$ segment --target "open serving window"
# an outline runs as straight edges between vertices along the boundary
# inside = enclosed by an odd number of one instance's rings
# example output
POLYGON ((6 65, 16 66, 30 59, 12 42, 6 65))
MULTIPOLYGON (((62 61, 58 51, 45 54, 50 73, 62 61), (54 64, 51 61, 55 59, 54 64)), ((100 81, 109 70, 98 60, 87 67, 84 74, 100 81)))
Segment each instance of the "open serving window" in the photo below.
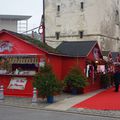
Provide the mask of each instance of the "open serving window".
POLYGON ((14 74, 19 75, 17 74, 22 75, 33 75, 37 72, 39 67, 39 63, 37 55, 3 55, 5 56, 0 56, 0 74, 14 74))

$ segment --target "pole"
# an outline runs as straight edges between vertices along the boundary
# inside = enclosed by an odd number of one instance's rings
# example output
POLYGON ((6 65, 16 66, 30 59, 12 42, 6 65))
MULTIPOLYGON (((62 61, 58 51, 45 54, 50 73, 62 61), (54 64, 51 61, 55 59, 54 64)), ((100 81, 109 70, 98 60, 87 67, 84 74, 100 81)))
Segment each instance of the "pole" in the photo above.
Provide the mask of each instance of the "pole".
POLYGON ((45 0, 43 0, 43 43, 45 43, 45 0))
POLYGON ((32 100, 32 104, 36 104, 38 102, 37 97, 37 92, 36 88, 33 88, 33 95, 32 100))

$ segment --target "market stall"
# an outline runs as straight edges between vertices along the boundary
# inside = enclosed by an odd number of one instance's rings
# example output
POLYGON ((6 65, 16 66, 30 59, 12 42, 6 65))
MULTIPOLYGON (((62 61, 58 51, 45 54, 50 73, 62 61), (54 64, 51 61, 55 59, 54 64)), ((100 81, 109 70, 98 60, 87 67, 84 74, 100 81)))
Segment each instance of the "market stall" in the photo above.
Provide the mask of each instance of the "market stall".
POLYGON ((101 72, 105 72, 105 63, 102 57, 102 54, 98 44, 96 41, 77 41, 73 42, 74 41, 70 42, 64 42, 58 46, 57 50, 67 56, 62 57, 62 66, 65 66, 62 69, 62 75, 63 79, 68 73, 72 67, 76 65, 79 66, 83 73, 87 78, 89 83, 87 87, 84 88, 84 93, 87 92, 93 91, 101 88, 100 79, 100 74, 101 72))
POLYGON ((104 61, 102 57, 101 51, 97 42, 98 41, 85 41, 63 42, 55 49, 54 49, 50 47, 45 44, 43 44, 39 41, 32 39, 29 37, 9 31, 4 30, 0 32, 0 85, 4 85, 4 91, 5 95, 24 96, 29 96, 31 97, 33 93, 33 86, 34 76, 38 71, 40 68, 40 66, 44 66, 45 62, 46 62, 52 66, 52 69, 56 76, 58 80, 64 80, 65 77, 73 66, 77 65, 81 69, 83 73, 88 79, 89 84, 88 86, 84 88, 84 93, 92 91, 97 90, 102 87, 100 85, 100 81, 99 77, 100 73, 105 71, 105 65, 104 61))
POLYGON ((34 76, 39 69, 40 66, 44 65, 46 52, 41 50, 32 44, 29 43, 17 36, 18 34, 12 33, 8 31, 2 31, 0 34, 0 85, 3 85, 4 87, 4 91, 5 95, 25 96, 32 96, 34 76))

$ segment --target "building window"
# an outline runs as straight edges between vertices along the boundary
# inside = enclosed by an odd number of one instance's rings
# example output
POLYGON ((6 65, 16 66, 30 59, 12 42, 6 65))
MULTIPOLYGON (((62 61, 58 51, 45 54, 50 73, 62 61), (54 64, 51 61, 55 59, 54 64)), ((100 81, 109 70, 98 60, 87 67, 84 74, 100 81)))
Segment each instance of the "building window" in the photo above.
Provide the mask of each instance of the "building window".
POLYGON ((56 32, 55 35, 57 40, 59 40, 60 34, 60 32, 56 32))
POLYGON ((60 5, 57 5, 57 15, 59 18, 60 14, 60 5))
POLYGON ((119 0, 117 0, 117 4, 119 5, 119 0))
POLYGON ((83 38, 83 35, 84 31, 79 31, 79 34, 80 38, 83 38))
POLYGON ((116 10, 115 17, 115 21, 118 26, 119 24, 119 12, 120 11, 116 10))
POLYGON ((57 5, 57 12, 60 12, 60 5, 57 5))
POLYGON ((80 2, 80 9, 83 10, 84 8, 84 2, 80 2))

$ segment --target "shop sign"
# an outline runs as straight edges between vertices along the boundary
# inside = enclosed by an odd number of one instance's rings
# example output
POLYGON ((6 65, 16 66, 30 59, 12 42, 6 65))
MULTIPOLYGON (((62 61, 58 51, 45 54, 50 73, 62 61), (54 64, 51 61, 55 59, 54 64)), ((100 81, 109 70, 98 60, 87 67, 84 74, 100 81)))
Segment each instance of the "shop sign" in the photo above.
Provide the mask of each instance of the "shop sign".
POLYGON ((27 79, 25 78, 19 77, 15 77, 13 78, 12 78, 9 84, 8 89, 15 89, 20 90, 24 90, 27 82, 27 79))
POLYGON ((14 46, 8 41, 4 41, 0 43, 0 52, 4 52, 5 50, 10 51, 12 50, 12 46, 14 46))

